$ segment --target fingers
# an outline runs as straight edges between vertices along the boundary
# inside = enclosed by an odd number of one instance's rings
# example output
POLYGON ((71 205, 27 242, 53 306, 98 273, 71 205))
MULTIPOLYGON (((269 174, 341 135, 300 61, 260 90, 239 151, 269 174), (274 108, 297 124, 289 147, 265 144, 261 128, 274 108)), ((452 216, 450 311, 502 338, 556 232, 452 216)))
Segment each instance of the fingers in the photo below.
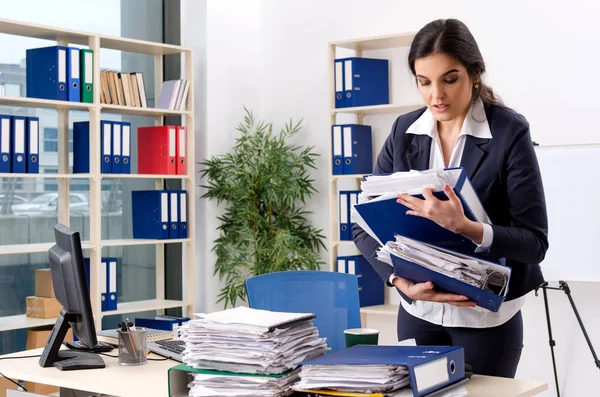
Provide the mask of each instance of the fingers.
POLYGON ((476 303, 471 301, 468 301, 464 302, 443 302, 454 306, 461 307, 475 307, 476 305, 476 303))
POLYGON ((406 212, 407 215, 411 215, 416 216, 425 217, 419 213, 420 212, 410 210, 406 212))
POLYGON ((433 300, 437 302, 443 302, 447 303, 452 302, 463 302, 468 300, 469 298, 465 296, 454 294, 448 293, 444 293, 436 292, 434 296, 432 296, 433 300))
POLYGON ((449 199, 449 200, 454 201, 460 201, 458 197, 451 186, 449 184, 445 184, 444 187, 444 192, 449 199))
POLYGON ((419 283, 414 285, 416 289, 420 292, 424 292, 431 291, 434 289, 434 286, 432 282, 427 282, 423 283, 419 283))
POLYGON ((437 199, 433 194, 432 189, 428 188, 424 188, 422 192, 423 195, 426 200, 437 200, 437 199))
POLYGON ((398 198, 397 203, 404 205, 412 210, 420 208, 423 204, 424 200, 417 198, 407 194, 401 194, 397 196, 398 198))

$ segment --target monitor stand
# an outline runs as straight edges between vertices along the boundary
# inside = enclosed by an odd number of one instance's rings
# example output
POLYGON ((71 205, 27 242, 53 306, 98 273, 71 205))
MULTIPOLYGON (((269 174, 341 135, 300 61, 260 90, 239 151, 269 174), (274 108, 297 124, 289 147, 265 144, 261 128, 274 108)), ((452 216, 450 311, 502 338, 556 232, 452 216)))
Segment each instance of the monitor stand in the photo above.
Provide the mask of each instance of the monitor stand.
POLYGON ((70 326, 69 321, 75 321, 75 316, 68 314, 63 308, 60 313, 39 361, 40 366, 45 367, 49 367, 54 366, 61 370, 93 369, 100 368, 104 368, 105 364, 101 357, 96 353, 88 351, 60 351, 60 347, 70 326))

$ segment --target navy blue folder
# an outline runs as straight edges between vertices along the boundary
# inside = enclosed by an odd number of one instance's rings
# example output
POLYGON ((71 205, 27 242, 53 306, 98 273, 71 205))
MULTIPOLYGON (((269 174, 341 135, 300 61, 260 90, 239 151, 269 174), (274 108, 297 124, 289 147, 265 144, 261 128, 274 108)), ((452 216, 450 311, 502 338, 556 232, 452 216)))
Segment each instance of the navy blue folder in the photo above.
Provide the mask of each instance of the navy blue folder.
POLYGON ((420 397, 461 381, 465 378, 464 367, 464 348, 459 346, 397 346, 357 345, 350 348, 334 352, 299 363, 301 365, 360 365, 364 366, 375 365, 393 365, 406 367, 409 373, 410 383, 414 396, 420 397))
MULTIPOLYGON (((83 122, 73 122, 73 173, 90 173, 90 144, 89 121, 83 122)), ((112 163, 112 122, 102 120, 100 127, 100 171, 104 174, 110 174, 112 163)))
POLYGON ((338 272, 352 274, 356 275, 358 283, 360 307, 366 307, 370 306, 381 305, 385 303, 385 297, 384 284, 375 270, 362 255, 352 256, 337 256, 338 272))
POLYGON ((67 54, 68 48, 61 45, 41 48, 31 49, 26 50, 26 93, 27 97, 38 98, 52 100, 68 100, 67 77, 68 69, 67 54))
POLYGON ((156 239, 169 239, 169 192, 162 190, 150 190, 148 191, 132 191, 132 216, 133 238, 156 239))
POLYGON ((373 172, 372 137, 371 126, 355 124, 345 124, 341 125, 343 134, 342 140, 343 144, 343 174, 369 174, 373 172))
POLYGON ((370 106, 374 105, 389 104, 389 79, 388 60, 356 57, 351 57, 342 59, 344 65, 343 69, 344 79, 344 107, 370 106))

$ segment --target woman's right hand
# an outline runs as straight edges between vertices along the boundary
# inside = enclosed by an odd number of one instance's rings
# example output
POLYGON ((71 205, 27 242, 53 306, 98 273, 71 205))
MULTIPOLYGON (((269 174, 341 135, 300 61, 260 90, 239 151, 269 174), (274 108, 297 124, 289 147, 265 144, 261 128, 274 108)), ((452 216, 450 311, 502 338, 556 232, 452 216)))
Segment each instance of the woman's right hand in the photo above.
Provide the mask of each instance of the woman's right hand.
POLYGON ((393 284, 402 291, 405 295, 414 300, 431 301, 431 302, 446 303, 456 306, 463 306, 474 307, 476 306, 475 302, 469 301, 468 297, 450 293, 435 292, 433 283, 429 282, 421 283, 414 283, 400 277, 394 277, 393 284))

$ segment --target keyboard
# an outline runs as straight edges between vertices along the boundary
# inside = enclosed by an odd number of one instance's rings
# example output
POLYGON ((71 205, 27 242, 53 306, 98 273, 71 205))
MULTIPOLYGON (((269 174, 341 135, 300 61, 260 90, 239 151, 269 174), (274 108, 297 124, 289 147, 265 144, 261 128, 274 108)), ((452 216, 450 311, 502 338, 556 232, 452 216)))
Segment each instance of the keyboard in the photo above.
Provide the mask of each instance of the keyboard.
POLYGON ((167 350, 171 351, 178 354, 182 354, 185 349, 185 342, 182 340, 168 340, 164 341, 157 341, 156 344, 167 350))
POLYGON ((185 349, 185 341, 177 339, 167 340, 153 342, 149 342, 147 345, 148 350, 159 355, 173 359, 180 362, 183 362, 183 352, 185 349))

